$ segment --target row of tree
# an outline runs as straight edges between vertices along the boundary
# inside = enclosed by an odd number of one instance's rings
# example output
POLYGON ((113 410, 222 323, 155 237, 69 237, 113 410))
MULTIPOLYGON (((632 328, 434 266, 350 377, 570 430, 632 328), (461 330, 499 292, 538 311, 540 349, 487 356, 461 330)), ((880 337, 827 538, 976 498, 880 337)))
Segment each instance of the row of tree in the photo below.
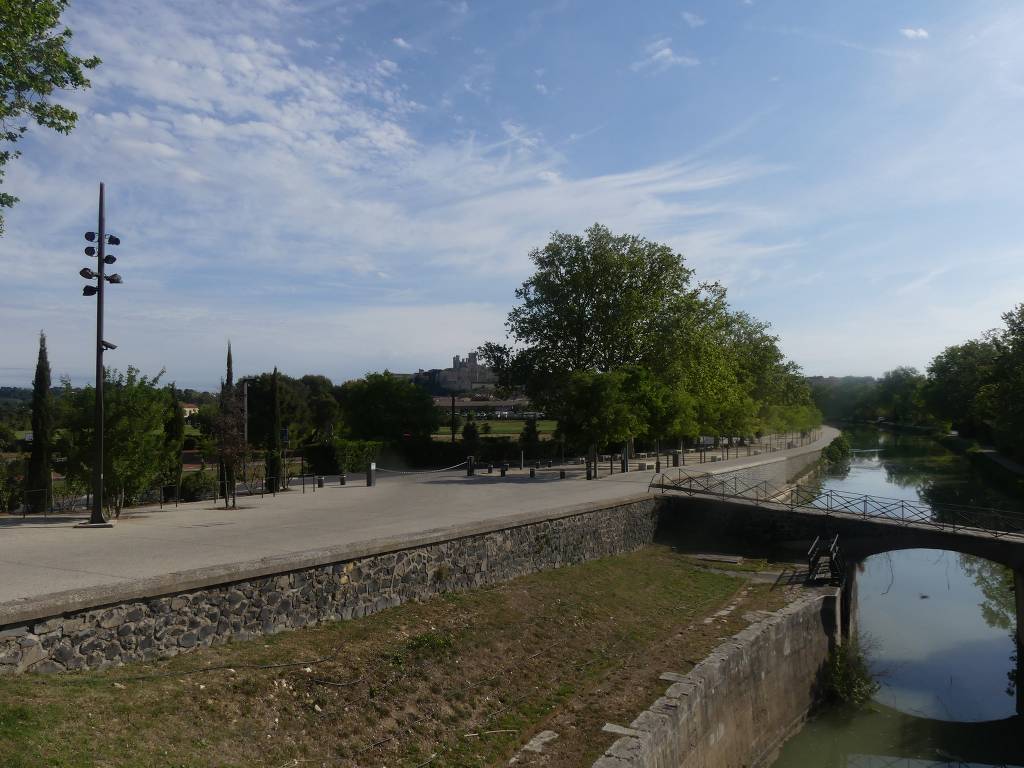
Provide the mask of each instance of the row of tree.
POLYGON ((773 431, 806 431, 820 423, 820 416, 798 367, 783 355, 768 325, 728 306, 725 289, 720 284, 698 282, 680 254, 669 247, 634 235, 617 235, 597 223, 581 235, 555 232, 546 246, 529 254, 536 271, 515 293, 519 303, 510 313, 506 324, 511 344, 491 342, 480 347, 483 359, 497 370, 503 387, 523 387, 535 406, 558 420, 561 439, 595 448, 639 438, 652 442, 705 436, 744 436, 773 431))
MULTIPOLYGON (((633 235, 616 235, 596 224, 582 236, 556 233, 545 247, 529 254, 536 271, 515 293, 519 302, 508 316, 509 344, 490 342, 479 349, 507 390, 525 391, 535 407, 557 420, 556 443, 567 452, 593 451, 636 439, 651 443, 714 436, 747 436, 763 432, 808 431, 821 420, 798 366, 785 359, 767 325, 729 307, 721 285, 697 282, 681 255, 664 246, 633 235)), ((336 385, 325 376, 309 375, 296 379, 275 371, 235 380, 230 343, 219 395, 207 398, 192 422, 199 432, 197 448, 218 467, 217 478, 229 492, 244 471, 254 467, 274 485, 287 473, 284 452, 301 448, 339 467, 370 455, 367 444, 400 446, 419 463, 447 457, 459 449, 432 441, 441 416, 428 392, 404 378, 384 372, 336 385)), ((126 373, 106 372, 106 494, 115 510, 157 486, 181 487, 181 452, 187 441, 179 391, 130 367, 126 373)), ((43 337, 31 408, 34 441, 23 487, 31 492, 48 487, 52 468, 85 488, 92 473, 94 389, 73 390, 68 383, 54 399, 43 337)), ((518 447, 535 451, 541 445, 535 424, 527 424, 518 447)), ((466 424, 464 439, 479 447, 477 425, 466 424)))
POLYGON ((869 377, 817 378, 809 380, 814 398, 826 418, 865 421, 883 419, 894 423, 956 429, 963 436, 993 443, 1005 452, 1024 458, 1020 440, 1024 429, 1024 354, 1024 303, 1002 315, 1003 325, 984 334, 979 338, 948 347, 934 357, 923 374, 912 367, 899 367, 886 373, 878 380, 869 377))

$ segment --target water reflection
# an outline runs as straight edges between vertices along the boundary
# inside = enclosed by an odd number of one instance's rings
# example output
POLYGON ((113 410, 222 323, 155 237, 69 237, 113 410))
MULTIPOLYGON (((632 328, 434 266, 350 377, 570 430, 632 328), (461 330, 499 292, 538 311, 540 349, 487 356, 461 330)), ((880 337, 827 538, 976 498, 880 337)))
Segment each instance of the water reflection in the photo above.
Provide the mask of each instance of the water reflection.
POLYGON ((952 723, 912 717, 879 704, 872 704, 854 712, 839 708, 828 710, 806 724, 801 732, 783 746, 773 768, 850 768, 868 766, 957 766, 1024 766, 1024 748, 1020 734, 1024 732, 1024 718, 1018 716, 1004 720, 976 723, 952 723))
POLYGON ((881 686, 875 699, 898 710, 921 717, 944 720, 977 721, 1001 719, 1015 714, 1017 704, 1012 691, 1007 696, 1007 676, 1015 646, 1012 634, 983 620, 984 596, 955 553, 933 550, 907 550, 870 557, 858 577, 858 625, 869 641, 872 668, 881 686))
MULTIPOLYGON (((871 706, 853 711, 835 708, 824 711, 784 746, 775 768, 825 767, 1024 765, 1024 719, 1015 713, 1015 611, 1011 572, 1003 566, 970 556, 931 550, 906 550, 868 558, 858 576, 858 625, 867 632, 881 688, 871 706)), ((848 464, 819 479, 822 485, 841 491, 923 502, 930 506, 967 505, 1024 511, 1022 500, 1009 496, 967 460, 924 436, 860 430, 847 433, 855 450, 848 464)))

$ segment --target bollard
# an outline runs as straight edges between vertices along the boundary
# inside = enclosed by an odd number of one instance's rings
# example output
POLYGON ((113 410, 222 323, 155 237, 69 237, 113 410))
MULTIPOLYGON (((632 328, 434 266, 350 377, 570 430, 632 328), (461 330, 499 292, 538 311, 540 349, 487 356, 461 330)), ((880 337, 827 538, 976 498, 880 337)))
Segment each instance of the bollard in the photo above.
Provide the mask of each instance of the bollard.
POLYGON ((503 463, 500 468, 500 473, 501 477, 505 477, 508 469, 508 465, 507 463, 503 463))
POLYGON ((535 479, 536 475, 536 468, 531 466, 530 471, 530 477, 535 479))
POLYGON ((325 480, 323 476, 318 476, 317 479, 317 487, 320 488, 324 488, 324 482, 325 480))
POLYGON ((586 467, 586 480, 591 480, 592 478, 592 470, 590 462, 588 460, 586 467))
POLYGON ((346 476, 344 472, 342 472, 339 476, 339 485, 341 486, 345 486, 346 484, 346 476))
POLYGON ((548 459, 547 466, 548 468, 552 468, 553 466, 553 460, 548 459))
POLYGON ((376 475, 376 462, 371 462, 368 467, 366 471, 366 483, 367 487, 371 487, 375 485, 376 475))
POLYGON ((559 478, 561 479, 565 479, 566 477, 566 472, 563 468, 559 472, 559 478))
POLYGON ((680 453, 678 450, 674 450, 671 455, 672 455, 672 467, 680 467, 680 453))
POLYGON ((494 468, 493 463, 489 463, 488 466, 488 474, 493 474, 493 470, 494 468))
POLYGON ((467 473, 466 471, 467 476, 473 476, 475 472, 474 461, 474 457, 471 455, 467 457, 467 473))

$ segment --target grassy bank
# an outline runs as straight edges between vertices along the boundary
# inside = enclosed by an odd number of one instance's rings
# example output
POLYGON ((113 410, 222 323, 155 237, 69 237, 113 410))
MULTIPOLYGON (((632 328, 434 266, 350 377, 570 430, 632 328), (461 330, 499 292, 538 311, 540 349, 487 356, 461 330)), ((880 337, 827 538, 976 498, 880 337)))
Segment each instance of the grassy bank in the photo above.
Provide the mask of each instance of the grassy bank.
POLYGON ((95 673, 0 678, 0 765, 10 768, 29 766, 465 766, 502 765, 540 729, 559 733, 543 758, 545 766, 579 766, 594 760, 613 740, 599 730, 605 722, 627 723, 665 688, 657 675, 668 670, 685 672, 724 638, 745 625, 745 611, 776 608, 785 600, 782 591, 702 569, 665 547, 655 546, 639 552, 522 578, 502 586, 394 608, 374 616, 205 650, 163 662, 95 673), (726 602, 737 606, 725 617, 712 617, 726 602))

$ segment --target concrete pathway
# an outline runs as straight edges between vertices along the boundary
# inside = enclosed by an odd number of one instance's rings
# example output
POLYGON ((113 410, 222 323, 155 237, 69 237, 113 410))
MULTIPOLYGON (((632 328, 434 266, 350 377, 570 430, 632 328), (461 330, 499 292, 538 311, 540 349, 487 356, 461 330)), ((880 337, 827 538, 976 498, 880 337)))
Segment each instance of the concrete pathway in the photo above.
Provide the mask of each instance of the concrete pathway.
MULTIPOLYGON (((502 479, 498 472, 467 477, 464 471, 414 475, 380 475, 376 488, 357 483, 305 491, 294 490, 272 497, 239 497, 237 510, 225 510, 207 502, 133 511, 108 529, 76 529, 73 524, 83 518, 0 518, 0 626, 22 619, 37 607, 96 605, 103 596, 159 594, 263 572, 267 573, 339 559, 342 550, 354 556, 399 547, 411 542, 474 533, 568 510, 646 496, 653 472, 630 472, 587 482, 577 470, 561 481, 557 471, 542 470, 535 479, 515 469, 502 479)), ((838 432, 826 427, 817 443, 797 449, 694 466, 693 470, 720 472, 825 446, 838 432)))

